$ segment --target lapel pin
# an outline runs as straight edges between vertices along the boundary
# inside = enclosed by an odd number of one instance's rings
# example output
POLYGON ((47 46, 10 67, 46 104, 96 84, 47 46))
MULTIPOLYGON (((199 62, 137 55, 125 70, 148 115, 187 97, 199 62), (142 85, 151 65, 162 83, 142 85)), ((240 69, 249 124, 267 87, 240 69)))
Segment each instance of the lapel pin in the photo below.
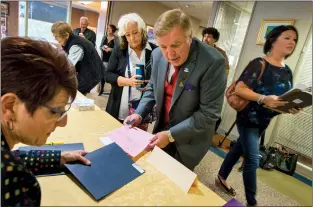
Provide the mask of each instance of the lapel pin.
POLYGON ((190 71, 188 70, 190 69, 186 68, 185 67, 184 72, 188 73, 190 71))
POLYGON ((183 87, 183 82, 180 82, 179 87, 183 87))

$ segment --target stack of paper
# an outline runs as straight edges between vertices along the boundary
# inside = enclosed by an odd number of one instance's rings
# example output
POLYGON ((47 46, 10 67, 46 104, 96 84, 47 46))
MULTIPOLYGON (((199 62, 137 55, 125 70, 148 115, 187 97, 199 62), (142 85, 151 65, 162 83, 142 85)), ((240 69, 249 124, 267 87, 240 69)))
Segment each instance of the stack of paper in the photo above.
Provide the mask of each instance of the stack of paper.
POLYGON ((132 157, 135 157, 145 150, 147 146, 148 146, 153 135, 138 128, 130 128, 127 126, 123 126, 111 132, 107 135, 113 142, 114 142, 118 145, 128 154, 132 157))
POLYGON ((91 111, 95 110, 95 107, 94 100, 86 98, 87 97, 83 97, 75 99, 72 105, 73 109, 80 111, 91 111))

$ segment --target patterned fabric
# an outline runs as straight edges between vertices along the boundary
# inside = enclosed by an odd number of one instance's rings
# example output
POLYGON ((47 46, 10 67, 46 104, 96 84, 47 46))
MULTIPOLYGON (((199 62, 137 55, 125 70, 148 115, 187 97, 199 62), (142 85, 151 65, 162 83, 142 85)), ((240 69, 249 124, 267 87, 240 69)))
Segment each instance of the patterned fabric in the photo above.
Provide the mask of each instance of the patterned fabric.
MULTIPOLYGON (((166 77, 165 81, 164 85, 165 90, 164 97, 164 126, 168 125, 170 122, 169 114, 171 106, 172 100, 173 95, 178 77, 179 71, 179 67, 174 66, 175 72, 172 74, 170 82, 168 82, 168 78, 166 77)), ((170 68, 168 64, 167 77, 169 74, 169 70, 170 68)))
MULTIPOLYGON (((292 72, 288 66, 282 67, 278 67, 273 65, 266 61, 265 69, 262 78, 258 83, 257 78, 260 74, 262 63, 262 58, 256 58, 249 63, 240 77, 238 81, 242 81, 251 89, 257 93, 265 95, 274 95, 279 96, 291 89, 293 87, 292 76, 292 72)), ((263 107, 262 105, 258 105, 257 102, 250 102, 244 110, 237 113, 237 122, 244 124, 247 127, 257 127, 261 125, 266 127, 274 116, 278 115, 279 113, 263 107)))
POLYGON ((11 152, 2 132, 1 139, 1 206, 40 206, 41 194, 40 187, 34 175, 35 174, 42 174, 59 171, 61 152, 59 151, 49 151, 33 150, 28 152, 16 150, 11 152))

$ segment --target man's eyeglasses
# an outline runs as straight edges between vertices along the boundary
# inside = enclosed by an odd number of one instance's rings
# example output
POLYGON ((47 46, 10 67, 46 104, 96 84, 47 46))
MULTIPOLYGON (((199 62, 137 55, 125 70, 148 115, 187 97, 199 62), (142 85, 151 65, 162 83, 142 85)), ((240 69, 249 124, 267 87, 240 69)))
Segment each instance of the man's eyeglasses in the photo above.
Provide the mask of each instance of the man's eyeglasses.
POLYGON ((69 104, 68 103, 65 107, 65 110, 62 110, 58 107, 54 108, 47 105, 42 105, 47 108, 51 111, 51 113, 59 115, 58 116, 57 122, 61 121, 66 115, 69 110, 70 110, 71 106, 70 102, 69 104))

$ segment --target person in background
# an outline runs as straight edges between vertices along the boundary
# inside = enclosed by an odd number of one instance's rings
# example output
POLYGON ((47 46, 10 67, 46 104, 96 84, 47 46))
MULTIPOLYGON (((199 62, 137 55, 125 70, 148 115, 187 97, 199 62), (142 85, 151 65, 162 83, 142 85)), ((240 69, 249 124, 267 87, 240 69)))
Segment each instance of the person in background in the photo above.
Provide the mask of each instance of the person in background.
POLYGON ((67 59, 64 53, 53 47, 47 42, 18 37, 9 37, 1 40, 1 206, 40 206, 41 196, 40 186, 34 175, 59 172, 65 163, 78 160, 87 165, 91 165, 90 161, 83 157, 87 152, 81 150, 69 152, 42 150, 21 151, 19 150, 11 151, 17 143, 35 146, 39 146, 44 145, 52 132, 58 127, 65 127, 67 123, 67 112, 76 96, 77 90, 77 81, 74 68, 67 59))
MULTIPOLYGON (((114 46, 118 44, 118 37, 114 35, 117 30, 116 26, 112 24, 109 24, 107 30, 107 35, 103 35, 105 36, 103 37, 100 45, 100 49, 102 52, 102 59, 105 69, 107 69, 110 56, 114 47, 114 46)), ((102 93, 103 95, 105 82, 104 76, 101 80, 100 86, 99 97, 102 93)))
POLYGON ((215 125, 221 111, 223 103, 226 84, 225 59, 217 50, 200 41, 196 38, 192 38, 192 32, 191 19, 179 9, 173 9, 165 12, 158 18, 154 26, 154 32, 159 48, 155 49, 152 55, 152 74, 146 90, 135 113, 126 118, 124 122, 125 125, 131 122, 130 127, 138 126, 151 110, 153 105, 149 103, 156 102, 156 107, 157 119, 153 131, 155 135, 151 140, 150 147, 158 146, 192 171, 197 166, 207 152, 211 144, 215 125))
MULTIPOLYGON (((203 37, 202 41, 218 50, 224 57, 225 59, 226 68, 225 68, 227 76, 229 74, 229 70, 230 68, 228 58, 225 51, 222 49, 218 47, 217 47, 215 43, 219 40, 220 35, 219 31, 216 28, 210 27, 203 29, 202 33, 202 37, 203 37)), ((215 130, 216 133, 221 121, 221 116, 216 123, 215 130)))
POLYGON ((80 28, 77 28, 73 30, 73 34, 76 35, 81 36, 79 37, 85 38, 90 41, 93 45, 94 47, 95 45, 96 40, 96 36, 95 32, 89 29, 88 28, 89 23, 88 19, 89 18, 84 16, 80 18, 80 28))
MULTIPOLYGON (((153 44, 148 42, 147 37, 146 25, 142 18, 137 14, 131 13, 122 16, 118 22, 118 27, 119 29, 118 34, 120 41, 119 45, 115 45, 108 64, 108 69, 106 72, 106 81, 112 85, 111 91, 106 109, 106 111, 121 122, 128 116, 129 116, 132 110, 137 108, 138 105, 143 93, 146 89, 146 85, 147 83, 142 80, 137 80, 141 76, 136 75, 136 64, 143 65, 144 70, 143 75, 145 80, 149 80, 151 75, 151 64, 150 59, 152 51, 157 47, 153 44)), ((142 129, 146 130, 149 124, 145 124, 151 121, 147 119, 145 123, 142 127, 142 129)))
POLYGON ((1 26, 1 39, 7 37, 9 37, 7 30, 7 29, 4 23, 2 23, 1 26))
POLYGON ((89 41, 84 38, 72 34, 71 26, 64 22, 59 21, 52 25, 51 30, 53 35, 60 45, 68 55, 68 58, 75 67, 76 69, 78 81, 78 89, 84 96, 99 83, 102 77, 104 77, 104 67, 101 59, 95 47, 89 41))
MULTIPOLYGON (((245 109, 237 113, 236 122, 239 134, 239 138, 225 158, 216 178, 216 183, 229 194, 234 196, 236 194, 234 189, 228 185, 226 181, 233 167, 242 155, 244 156, 243 178, 247 203, 250 207, 257 205, 256 194, 256 180, 257 178, 256 171, 259 166, 259 137, 268 126, 272 118, 280 113, 264 107, 265 106, 272 108, 285 105, 287 103, 279 99, 279 96, 288 91, 293 87, 293 78, 291 69, 283 61, 292 54, 298 41, 298 33, 296 28, 290 25, 286 26, 281 25, 274 28, 266 37, 266 41, 263 50, 265 56, 256 58, 249 63, 240 77, 236 86, 235 93, 239 96, 250 101, 245 109), (262 64, 265 64, 264 72, 260 81, 257 80, 261 70, 262 64)), ((292 114, 298 113, 301 109, 292 109, 288 111, 292 114)))

